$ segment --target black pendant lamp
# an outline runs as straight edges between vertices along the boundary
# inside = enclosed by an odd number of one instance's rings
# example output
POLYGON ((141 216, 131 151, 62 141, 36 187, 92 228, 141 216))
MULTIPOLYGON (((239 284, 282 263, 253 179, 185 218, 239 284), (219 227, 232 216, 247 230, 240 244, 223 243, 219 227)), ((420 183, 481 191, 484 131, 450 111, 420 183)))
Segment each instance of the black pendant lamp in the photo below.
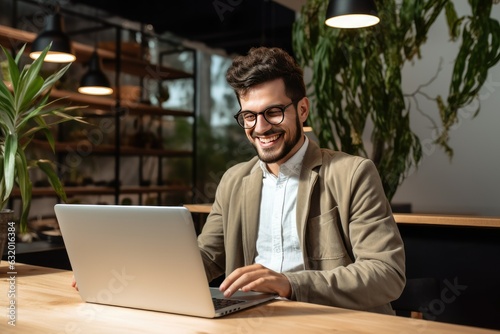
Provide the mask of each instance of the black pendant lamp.
POLYGON ((44 30, 36 37, 31 46, 30 58, 34 59, 38 58, 43 50, 52 42, 52 45, 44 60, 48 62, 65 63, 76 61, 76 57, 74 54, 69 37, 64 33, 62 16, 58 13, 47 15, 44 30))
POLYGON ((78 91, 83 94, 94 95, 109 95, 113 93, 113 90, 108 79, 101 69, 100 59, 98 55, 95 49, 88 64, 89 69, 87 73, 82 77, 78 91))
POLYGON ((380 22, 378 15, 377 9, 373 0, 330 0, 329 4, 327 8, 325 24, 332 27, 339 28, 360 28, 372 26, 380 22))

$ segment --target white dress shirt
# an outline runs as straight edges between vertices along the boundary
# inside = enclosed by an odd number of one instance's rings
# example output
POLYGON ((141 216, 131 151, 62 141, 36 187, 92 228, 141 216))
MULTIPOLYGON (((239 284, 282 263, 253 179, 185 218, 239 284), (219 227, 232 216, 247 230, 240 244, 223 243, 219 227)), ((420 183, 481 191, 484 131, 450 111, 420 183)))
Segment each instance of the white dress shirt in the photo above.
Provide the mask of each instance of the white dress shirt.
POLYGON ((266 164, 261 161, 260 165, 263 171, 263 183, 260 210, 259 230, 256 244, 257 254, 255 262, 277 272, 287 272, 300 270, 304 268, 302 253, 299 242, 296 221, 296 206, 300 172, 304 155, 310 140, 305 136, 305 142, 298 152, 286 162, 280 166, 279 174, 277 177, 268 171, 266 164))

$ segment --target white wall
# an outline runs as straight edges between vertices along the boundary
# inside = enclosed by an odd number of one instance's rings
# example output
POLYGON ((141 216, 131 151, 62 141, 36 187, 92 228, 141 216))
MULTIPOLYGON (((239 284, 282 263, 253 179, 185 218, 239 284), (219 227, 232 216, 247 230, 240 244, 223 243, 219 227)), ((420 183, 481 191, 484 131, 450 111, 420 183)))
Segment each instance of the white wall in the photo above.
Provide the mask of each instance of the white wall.
MULTIPOLYGON (((433 145, 434 133, 431 123, 413 107, 411 114, 411 125, 424 144, 424 156, 418 169, 412 172, 400 187, 392 201, 396 203, 411 203, 415 213, 474 214, 488 216, 500 216, 500 129, 500 62, 490 72, 487 81, 480 94, 481 111, 475 119, 471 119, 477 105, 461 110, 460 121, 450 133, 450 144, 454 151, 454 155, 451 161, 440 147, 433 145)), ((442 69, 437 80, 422 90, 430 95, 447 97, 450 78, 453 64, 452 62, 457 53, 459 43, 450 43, 444 16, 441 16, 430 31, 428 40, 422 49, 422 58, 403 70, 403 85, 405 93, 411 93, 419 86, 429 81, 436 72, 442 56, 442 69)), ((435 102, 430 102, 420 96, 419 103, 421 109, 438 121, 435 102)), ((458 14, 469 13, 468 3, 464 1, 454 1, 458 14)), ((492 17, 500 21, 500 4, 493 5, 492 17)))

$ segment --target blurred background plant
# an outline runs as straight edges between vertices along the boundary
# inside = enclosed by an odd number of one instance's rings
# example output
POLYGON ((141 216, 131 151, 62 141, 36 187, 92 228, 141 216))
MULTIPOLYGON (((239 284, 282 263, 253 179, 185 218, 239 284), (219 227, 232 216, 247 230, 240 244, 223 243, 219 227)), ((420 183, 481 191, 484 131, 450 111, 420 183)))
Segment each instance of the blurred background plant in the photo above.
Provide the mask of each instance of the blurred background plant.
POLYGON ((439 131, 435 141, 452 159, 453 151, 449 144, 450 130, 458 121, 459 109, 477 102, 476 116, 480 109, 478 93, 487 78, 488 72, 500 59, 500 24, 491 17, 492 0, 469 0, 471 14, 458 17, 452 0, 411 0, 405 1, 375 0, 381 21, 376 26, 362 29, 333 29, 323 24, 328 0, 307 0, 293 28, 293 45, 295 56, 301 65, 312 70, 312 81, 308 84, 311 91, 312 109, 309 121, 322 146, 371 158, 378 168, 387 197, 391 199, 411 169, 417 167, 422 157, 422 147, 420 139, 412 130, 410 122, 410 104, 406 101, 402 86, 401 72, 405 64, 419 59, 421 46, 426 42, 429 31, 440 14, 444 12, 451 40, 461 44, 456 58, 447 97, 428 97, 435 101, 440 124, 432 124, 439 131), (368 132, 373 146, 370 155, 362 136, 368 132))

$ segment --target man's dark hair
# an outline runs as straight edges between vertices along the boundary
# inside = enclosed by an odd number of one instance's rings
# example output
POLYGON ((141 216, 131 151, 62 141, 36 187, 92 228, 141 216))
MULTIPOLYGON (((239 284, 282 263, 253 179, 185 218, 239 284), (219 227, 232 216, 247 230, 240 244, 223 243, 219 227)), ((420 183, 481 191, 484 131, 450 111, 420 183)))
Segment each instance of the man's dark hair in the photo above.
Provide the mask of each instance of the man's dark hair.
POLYGON ((229 84, 234 90, 238 99, 248 91, 252 87, 256 85, 277 79, 282 78, 285 85, 286 95, 293 101, 297 101, 306 96, 306 90, 303 75, 303 70, 297 63, 292 56, 282 49, 275 47, 270 48, 266 47, 256 47, 250 49, 246 56, 237 56, 233 61, 226 74, 226 79, 229 84))

